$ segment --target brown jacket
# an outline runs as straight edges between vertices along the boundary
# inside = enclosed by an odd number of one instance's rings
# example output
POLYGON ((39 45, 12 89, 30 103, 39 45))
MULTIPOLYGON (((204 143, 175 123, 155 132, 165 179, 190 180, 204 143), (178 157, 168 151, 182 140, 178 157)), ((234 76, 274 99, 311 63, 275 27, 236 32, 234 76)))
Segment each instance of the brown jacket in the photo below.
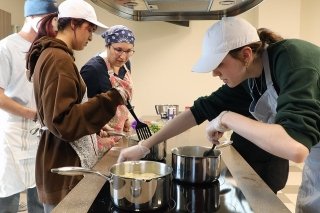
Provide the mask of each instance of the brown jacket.
POLYGON ((35 97, 36 101, 39 119, 42 124, 49 129, 42 132, 36 159, 36 183, 40 199, 43 203, 50 204, 58 204, 66 195, 80 180, 82 176, 65 176, 51 173, 49 169, 66 166, 80 166, 80 159, 69 143, 84 136, 98 132, 115 114, 117 106, 124 103, 121 97, 117 90, 113 89, 105 93, 101 93, 81 104, 81 102, 85 94, 86 87, 82 79, 74 62, 73 51, 68 48, 65 43, 60 40, 46 37, 44 37, 34 43, 28 56, 28 67, 34 73, 33 77, 35 97))

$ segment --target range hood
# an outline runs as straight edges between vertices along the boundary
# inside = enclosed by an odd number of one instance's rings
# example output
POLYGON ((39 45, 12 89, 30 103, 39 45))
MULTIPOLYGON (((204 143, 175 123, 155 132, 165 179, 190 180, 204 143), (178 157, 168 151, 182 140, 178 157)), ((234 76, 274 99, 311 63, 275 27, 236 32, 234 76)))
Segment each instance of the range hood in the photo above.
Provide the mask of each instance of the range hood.
POLYGON ((264 0, 90 0, 95 4, 120 17, 131 20, 140 21, 164 21, 176 23, 187 23, 191 20, 216 20, 220 19, 224 16, 235 16, 244 12, 254 7, 264 0))

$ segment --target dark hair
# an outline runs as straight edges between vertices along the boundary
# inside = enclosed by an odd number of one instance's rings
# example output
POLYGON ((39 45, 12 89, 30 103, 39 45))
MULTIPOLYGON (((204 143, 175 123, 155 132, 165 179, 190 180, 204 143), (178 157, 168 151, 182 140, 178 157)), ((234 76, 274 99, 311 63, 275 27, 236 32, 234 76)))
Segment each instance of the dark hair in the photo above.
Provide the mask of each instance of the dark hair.
POLYGON ((68 25, 69 24, 72 22, 76 27, 80 27, 83 23, 87 22, 92 27, 97 27, 96 25, 84 19, 72 18, 59 18, 58 23, 58 31, 61 31, 65 29, 68 25))
POLYGON ((52 23, 53 19, 57 18, 58 14, 56 13, 52 13, 42 18, 40 22, 41 23, 38 29, 38 32, 36 38, 33 40, 35 41, 44 36, 55 37, 57 33, 54 29, 52 23))
MULTIPOLYGON (((32 57, 31 56, 31 50, 34 44, 41 38, 45 36, 54 37, 55 37, 57 33, 54 29, 52 24, 52 20, 58 16, 58 13, 52 13, 43 17, 40 22, 40 26, 38 28, 38 32, 28 51, 26 55, 26 71, 27 79, 30 81, 32 81, 32 76, 34 72, 34 68, 36 63, 33 62, 37 61, 32 57)), ((35 54, 34 55, 37 59, 38 55, 35 54)), ((40 53, 41 52, 37 53, 40 54, 40 53)))
POLYGON ((239 59, 239 51, 246 46, 251 48, 253 52, 257 54, 257 55, 261 55, 263 51, 267 45, 275 43, 284 39, 282 37, 274 32, 266 28, 260 28, 257 30, 260 40, 260 41, 246 45, 242 47, 229 51, 229 54, 233 57, 239 59))
MULTIPOLYGON (((41 19, 41 23, 38 29, 38 31, 37 35, 29 49, 26 56, 27 63, 26 66, 26 71, 27 79, 32 82, 32 77, 34 72, 34 68, 36 64, 36 60, 42 52, 39 52, 31 54, 31 50, 34 44, 41 38, 45 36, 50 37, 54 37, 58 34, 54 30, 53 26, 52 25, 52 20, 58 16, 58 14, 57 13, 53 13, 48 15, 41 19)), ((95 27, 96 27, 96 25, 89 22, 84 19, 68 18, 59 18, 58 21, 58 31, 62 31, 63 30, 72 22, 76 27, 80 27, 83 23, 88 22, 90 26, 95 27)))
MULTIPOLYGON (((52 13, 42 18, 40 22, 41 22, 40 26, 39 26, 37 35, 35 39, 33 40, 35 41, 39 39, 44 36, 53 37, 55 37, 57 34, 56 30, 55 32, 52 23, 53 19, 58 17, 58 14, 56 13, 52 13)), ((72 21, 77 28, 87 21, 83 19, 67 18, 60 18, 58 21, 58 31, 64 30, 66 26, 72 21)), ((96 25, 89 22, 88 22, 90 26, 94 26, 96 25)))

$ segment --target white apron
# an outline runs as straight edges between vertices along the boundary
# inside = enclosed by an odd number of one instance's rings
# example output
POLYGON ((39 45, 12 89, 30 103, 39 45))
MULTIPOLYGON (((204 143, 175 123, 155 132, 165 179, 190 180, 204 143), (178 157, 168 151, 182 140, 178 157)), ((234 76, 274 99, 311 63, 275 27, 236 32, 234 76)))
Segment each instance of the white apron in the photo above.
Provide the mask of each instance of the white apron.
POLYGON ((296 213, 313 213, 320 212, 320 143, 319 143, 311 148, 310 153, 305 161, 305 164, 303 169, 302 178, 302 182, 300 186, 297 198, 296 207, 296 213))
MULTIPOLYGON (((99 157, 97 140, 97 136, 96 134, 92 134, 90 135, 86 135, 74 141, 70 142, 69 142, 71 147, 72 147, 80 159, 80 161, 81 167, 91 169, 97 162, 99 157)), ((41 130, 44 131, 49 131, 49 130, 46 126, 42 125, 34 131, 35 135, 37 133, 41 134, 41 130)), ((81 103, 83 103, 87 101, 88 100, 87 96, 87 92, 85 92, 85 94, 83 98, 81 103)))
MULTIPOLYGON (((270 123, 270 124, 274 123, 275 119, 277 105, 277 101, 278 95, 273 85, 273 84, 270 71, 268 55, 267 51, 265 50, 263 54, 263 64, 265 77, 267 88, 267 89, 257 101, 252 101, 249 108, 250 113, 259 121, 261 121, 264 123, 270 123)), ((249 88, 251 89, 251 87, 249 84, 249 88)))
MULTIPOLYGON (((0 109, 0 197, 6 197, 21 192, 28 188, 35 186, 35 159, 39 141, 36 135, 29 134, 36 124, 32 121, 21 117, 15 116, 0 109)), ((24 106, 32 109, 36 109, 32 83, 31 83, 26 80, 25 69, 25 57, 26 53, 30 47, 31 43, 22 38, 19 34, 15 33, 1 40, 0 43, 1 54, 0 61, 0 87, 4 89, 7 96, 24 106)))
MULTIPOLYGON (((269 63, 268 53, 266 49, 262 55, 264 71, 267 88, 265 92, 261 96, 258 100, 255 100, 252 94, 251 95, 253 99, 249 109, 250 113, 259 121, 266 123, 273 124, 275 121, 278 95, 273 85, 269 63)), ((276 176, 271 175, 271 174, 266 177, 265 181, 269 183, 269 187, 274 191, 281 190, 285 185, 287 181, 288 177, 289 168, 289 164, 288 160, 276 157, 270 159, 267 166, 264 168, 265 172, 277 174, 276 176)), ((252 89, 249 84, 250 91, 252 89)))
POLYGON ((7 121, 1 126, 0 137, 0 197, 7 197, 20 192, 28 188, 35 187, 35 162, 36 154, 39 142, 39 138, 35 135, 31 135, 30 131, 36 127, 36 123, 28 119, 23 118, 12 115, 7 118, 7 121))
MULTIPOLYGON (((70 142, 71 147, 73 148, 79 157, 81 162, 82 167, 91 169, 97 162, 99 157, 98 149, 97 136, 96 134, 92 134, 90 135, 86 135, 77 140, 70 142)), ((87 102, 88 101, 87 94, 87 88, 86 91, 84 95, 81 103, 87 102)), ((82 77, 81 80, 83 81, 82 77)))

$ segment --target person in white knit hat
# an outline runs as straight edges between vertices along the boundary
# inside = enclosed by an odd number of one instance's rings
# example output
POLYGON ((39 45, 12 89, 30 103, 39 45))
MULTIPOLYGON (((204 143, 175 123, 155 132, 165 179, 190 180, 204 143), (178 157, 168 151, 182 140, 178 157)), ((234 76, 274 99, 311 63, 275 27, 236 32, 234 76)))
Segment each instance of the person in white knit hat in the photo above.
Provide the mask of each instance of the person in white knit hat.
POLYGON ((25 73, 25 55, 37 34, 39 24, 41 19, 48 14, 57 12, 57 4, 56 0, 26 0, 24 4, 24 11, 25 21, 21 30, 17 33, 13 33, 0 41, 0 111, 1 117, 0 140, 0 213, 5 212, 18 212, 20 193, 26 190, 27 200, 27 207, 29 212, 43 212, 43 205, 39 202, 35 183, 35 158, 39 140, 37 136, 30 133, 30 130, 34 128, 36 117, 36 109, 32 85, 27 79, 25 73))

